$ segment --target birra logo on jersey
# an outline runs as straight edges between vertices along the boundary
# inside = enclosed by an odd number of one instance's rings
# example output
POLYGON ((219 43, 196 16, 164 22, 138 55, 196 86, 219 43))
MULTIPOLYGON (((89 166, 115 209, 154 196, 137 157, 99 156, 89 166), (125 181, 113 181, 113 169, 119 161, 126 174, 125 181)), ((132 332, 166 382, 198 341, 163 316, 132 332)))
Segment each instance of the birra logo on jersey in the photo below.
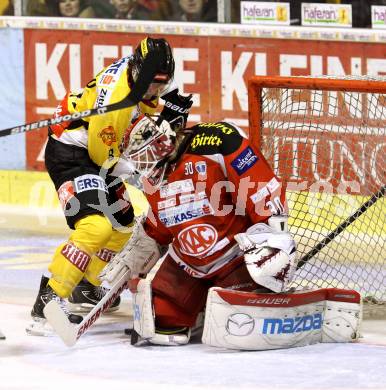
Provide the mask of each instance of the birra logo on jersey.
POLYGON ((238 175, 242 175, 244 173, 254 165, 259 159, 255 154, 251 147, 248 146, 248 147, 241 152, 231 163, 232 167, 234 168, 238 175))
POLYGON ((87 174, 78 177, 74 179, 74 184, 76 193, 80 193, 85 191, 94 190, 101 190, 107 192, 107 187, 103 179, 99 176, 97 175, 87 174))
POLYGON ((169 227, 181 224, 201 217, 206 215, 210 215, 214 213, 213 209, 207 198, 197 202, 185 204, 172 208, 161 211, 159 211, 159 217, 162 223, 167 227, 169 227))
POLYGON ((287 334, 304 332, 308 331, 321 329, 323 321, 321 313, 315 313, 315 314, 292 318, 270 318, 264 319, 263 324, 262 334, 287 334))
POLYGON ((213 226, 206 224, 198 224, 196 225, 190 226, 184 229, 179 233, 178 238, 180 245, 180 250, 181 252, 191 256, 199 256, 203 255, 212 249, 217 242, 218 234, 216 230, 213 226))

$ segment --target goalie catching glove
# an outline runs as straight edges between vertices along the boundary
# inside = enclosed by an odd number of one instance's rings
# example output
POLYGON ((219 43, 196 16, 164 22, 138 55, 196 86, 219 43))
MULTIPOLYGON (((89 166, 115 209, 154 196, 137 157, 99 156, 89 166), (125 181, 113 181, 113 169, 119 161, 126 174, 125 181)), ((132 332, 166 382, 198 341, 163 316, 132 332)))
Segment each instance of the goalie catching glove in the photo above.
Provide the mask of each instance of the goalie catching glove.
POLYGON ((287 229, 287 216, 278 215, 270 217, 268 221, 268 225, 264 223, 258 223, 248 228, 246 232, 235 235, 235 239, 244 253, 244 259, 249 273, 254 281, 258 284, 275 292, 281 292, 286 290, 296 270, 296 246, 294 241, 287 229))
POLYGON ((100 280, 108 282, 110 285, 114 285, 128 269, 130 272, 130 279, 138 276, 139 275, 147 274, 163 254, 163 248, 153 239, 147 235, 143 227, 144 218, 142 217, 136 219, 131 238, 128 241, 121 251, 115 255, 113 259, 108 263, 99 276, 100 280))

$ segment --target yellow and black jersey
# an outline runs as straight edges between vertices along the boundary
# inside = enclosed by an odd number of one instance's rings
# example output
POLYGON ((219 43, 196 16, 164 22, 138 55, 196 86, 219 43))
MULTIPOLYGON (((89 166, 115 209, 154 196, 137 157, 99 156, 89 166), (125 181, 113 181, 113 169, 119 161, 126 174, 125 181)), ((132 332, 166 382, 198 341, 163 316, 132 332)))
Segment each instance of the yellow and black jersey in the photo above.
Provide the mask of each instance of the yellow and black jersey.
MULTIPOLYGON (((55 139, 63 143, 87 148, 92 161, 98 165, 108 167, 120 156, 119 147, 123 134, 133 119, 140 113, 154 114, 159 99, 155 99, 151 101, 142 101, 136 105, 104 114, 94 116, 71 122, 64 122, 50 127, 55 139)), ((131 57, 124 57, 105 68, 90 81, 80 93, 68 93, 56 110, 55 116, 61 116, 104 106, 118 102, 125 98, 131 91, 128 81, 128 64, 131 57)))

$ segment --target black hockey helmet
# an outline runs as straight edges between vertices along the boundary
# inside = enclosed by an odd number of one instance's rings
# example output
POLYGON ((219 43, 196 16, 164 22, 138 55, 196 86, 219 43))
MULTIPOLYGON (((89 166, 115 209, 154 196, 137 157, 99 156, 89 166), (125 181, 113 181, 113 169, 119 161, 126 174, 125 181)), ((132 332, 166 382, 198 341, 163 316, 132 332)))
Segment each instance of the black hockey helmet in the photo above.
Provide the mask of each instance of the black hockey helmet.
POLYGON ((149 88, 144 97, 148 99, 152 96, 158 96, 167 89, 174 76, 175 64, 171 48, 168 42, 162 38, 157 39, 149 37, 145 37, 136 48, 131 61, 132 71, 132 78, 135 84, 137 82, 148 84, 149 88))

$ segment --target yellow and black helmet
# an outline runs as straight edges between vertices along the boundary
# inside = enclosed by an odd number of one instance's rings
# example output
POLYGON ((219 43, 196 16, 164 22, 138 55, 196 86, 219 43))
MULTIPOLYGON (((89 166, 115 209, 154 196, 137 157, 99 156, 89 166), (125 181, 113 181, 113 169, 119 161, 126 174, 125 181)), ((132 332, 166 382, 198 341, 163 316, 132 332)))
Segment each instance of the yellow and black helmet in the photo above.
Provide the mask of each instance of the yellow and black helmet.
POLYGON ((166 75, 168 80, 172 80, 174 76, 175 64, 171 48, 169 44, 165 39, 161 38, 157 39, 149 37, 145 37, 139 44, 135 50, 132 63, 133 67, 133 77, 135 82, 143 67, 144 62, 148 56, 154 56, 156 59, 156 73, 159 74, 166 75))

